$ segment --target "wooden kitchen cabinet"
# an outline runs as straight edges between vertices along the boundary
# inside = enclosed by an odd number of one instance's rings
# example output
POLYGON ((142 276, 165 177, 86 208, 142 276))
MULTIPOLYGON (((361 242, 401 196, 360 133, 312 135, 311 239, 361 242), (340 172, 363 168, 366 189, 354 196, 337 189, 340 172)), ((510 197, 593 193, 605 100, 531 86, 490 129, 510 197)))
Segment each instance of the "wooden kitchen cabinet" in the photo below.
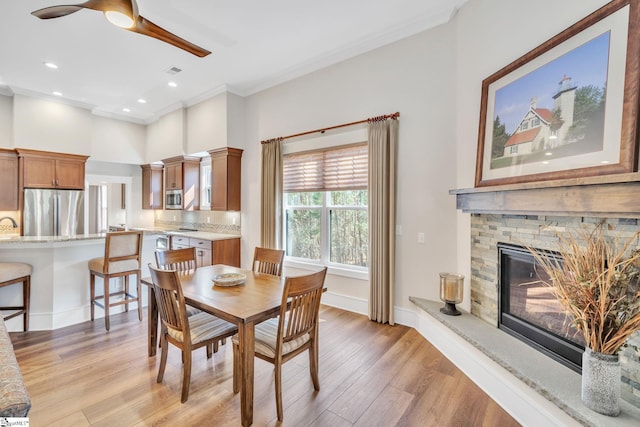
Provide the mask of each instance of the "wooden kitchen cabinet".
POLYGON ((226 211, 237 211, 241 210, 241 160, 243 150, 229 147, 222 148, 208 151, 211 157, 211 169, 212 173, 211 186, 211 210, 226 211))
POLYGON ((232 238, 228 239, 213 241, 213 247, 212 264, 223 264, 237 267, 240 268, 240 238, 232 238))
POLYGON ((191 247, 196 247, 196 262, 198 267, 206 266, 216 264, 223 264, 238 267, 240 267, 240 238, 234 238, 219 240, 211 240, 192 238, 183 236, 171 235, 170 249, 177 249, 191 247))
POLYGON ((9 211, 18 210, 18 196, 19 192, 18 187, 18 159, 17 154, 14 150, 0 149, 0 187, 3 191, 0 191, 0 211, 9 211))
POLYGON ((199 210, 199 205, 200 191, 199 187, 200 183, 200 158, 192 156, 178 156, 163 160, 164 166, 165 190, 183 190, 183 210, 199 210))
POLYGON ((48 188, 71 189, 83 190, 85 186, 85 164, 88 156, 40 151, 36 150, 16 149, 18 154, 20 175, 23 188, 48 188))
POLYGON ((182 189, 182 162, 174 163, 167 163, 167 160, 164 161, 165 165, 164 169, 165 171, 165 176, 166 186, 167 190, 182 189))
POLYGON ((163 185, 163 173, 164 167, 161 165, 148 164, 144 165, 141 165, 142 171, 142 209, 162 209, 164 196, 163 185))

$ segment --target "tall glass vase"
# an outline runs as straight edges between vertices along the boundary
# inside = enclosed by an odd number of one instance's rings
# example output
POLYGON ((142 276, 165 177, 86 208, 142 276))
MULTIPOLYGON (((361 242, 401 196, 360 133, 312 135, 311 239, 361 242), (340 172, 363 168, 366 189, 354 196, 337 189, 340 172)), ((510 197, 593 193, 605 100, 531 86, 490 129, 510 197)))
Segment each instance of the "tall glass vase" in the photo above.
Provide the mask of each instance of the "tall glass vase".
POLYGON ((599 413, 610 416, 618 416, 620 413, 620 391, 621 371, 619 359, 618 355, 611 355, 595 352, 587 347, 582 357, 582 388, 581 395, 583 403, 591 409, 599 413))

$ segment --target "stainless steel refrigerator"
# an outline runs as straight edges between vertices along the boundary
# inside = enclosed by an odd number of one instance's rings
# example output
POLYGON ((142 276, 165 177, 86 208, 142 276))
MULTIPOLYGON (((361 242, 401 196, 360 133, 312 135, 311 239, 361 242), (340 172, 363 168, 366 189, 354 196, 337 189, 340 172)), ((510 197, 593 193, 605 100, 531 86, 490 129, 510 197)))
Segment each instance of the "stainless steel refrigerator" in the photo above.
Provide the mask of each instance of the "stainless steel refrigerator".
POLYGON ((84 234, 84 190, 58 190, 36 189, 24 189, 24 211, 23 232, 24 236, 63 236, 84 234))

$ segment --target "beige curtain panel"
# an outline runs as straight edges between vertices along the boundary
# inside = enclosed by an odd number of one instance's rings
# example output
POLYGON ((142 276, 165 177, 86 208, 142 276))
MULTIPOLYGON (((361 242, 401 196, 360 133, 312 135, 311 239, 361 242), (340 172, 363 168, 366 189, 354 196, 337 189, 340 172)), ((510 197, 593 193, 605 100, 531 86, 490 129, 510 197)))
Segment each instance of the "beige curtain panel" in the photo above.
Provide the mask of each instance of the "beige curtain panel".
POLYGON ((370 240, 369 257, 370 288, 369 309, 369 318, 375 322, 394 324, 394 312, 395 239, 396 179, 396 150, 398 138, 398 121, 394 119, 388 120, 371 119, 368 125, 369 179, 369 236, 370 240))
POLYGON ((282 217, 282 185, 283 181, 282 174, 282 154, 281 152, 282 138, 278 138, 262 144, 262 180, 261 203, 261 247, 280 249, 282 233, 281 231, 282 217))

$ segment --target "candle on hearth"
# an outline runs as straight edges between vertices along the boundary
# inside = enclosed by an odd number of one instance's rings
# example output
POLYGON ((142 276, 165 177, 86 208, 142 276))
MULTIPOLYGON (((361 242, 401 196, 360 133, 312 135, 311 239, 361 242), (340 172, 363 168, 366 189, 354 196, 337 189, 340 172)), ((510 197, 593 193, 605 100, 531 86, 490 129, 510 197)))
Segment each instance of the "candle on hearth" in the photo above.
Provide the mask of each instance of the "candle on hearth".
POLYGON ((456 315, 460 314, 455 308, 455 304, 462 302, 464 276, 456 273, 440 273, 440 299, 445 303, 445 307, 441 311, 446 314, 456 315))

